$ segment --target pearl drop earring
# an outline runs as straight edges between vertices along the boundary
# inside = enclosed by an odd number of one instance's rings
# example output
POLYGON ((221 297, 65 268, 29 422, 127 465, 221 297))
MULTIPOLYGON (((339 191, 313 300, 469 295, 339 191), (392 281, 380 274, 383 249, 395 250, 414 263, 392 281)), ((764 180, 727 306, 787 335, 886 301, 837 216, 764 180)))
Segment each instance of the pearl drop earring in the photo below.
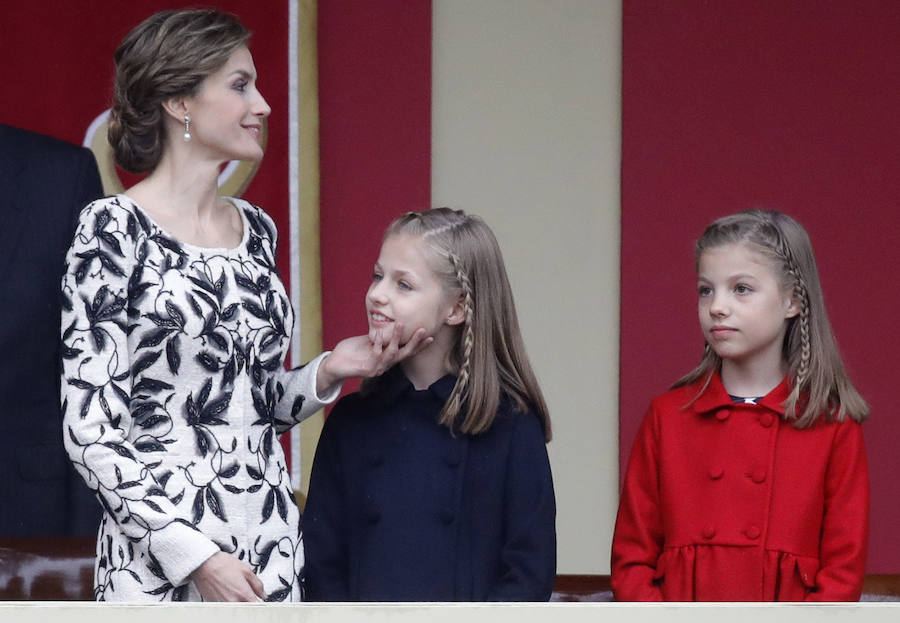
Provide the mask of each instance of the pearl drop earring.
POLYGON ((190 131, 190 115, 185 115, 184 118, 185 127, 185 131, 182 139, 186 142, 190 141, 192 137, 190 131))

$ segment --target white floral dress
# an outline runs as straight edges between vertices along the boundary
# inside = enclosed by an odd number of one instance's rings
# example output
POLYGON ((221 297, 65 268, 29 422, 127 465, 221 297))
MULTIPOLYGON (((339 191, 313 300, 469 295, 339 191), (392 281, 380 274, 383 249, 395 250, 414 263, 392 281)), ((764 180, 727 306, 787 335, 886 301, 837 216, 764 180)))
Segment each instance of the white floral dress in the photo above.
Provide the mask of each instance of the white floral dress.
POLYGON ((159 227, 125 195, 96 200, 82 211, 63 275, 62 352, 62 394, 65 442, 71 459, 106 509, 99 530, 95 571, 95 597, 99 600, 200 600, 200 595, 187 576, 212 554, 223 550, 248 563, 262 580, 269 600, 301 600, 304 560, 297 508, 277 435, 318 410, 332 395, 321 400, 315 394, 316 371, 323 355, 298 370, 283 370, 294 316, 275 266, 276 229, 268 214, 245 201, 231 198, 243 221, 243 240, 233 249, 201 248, 178 242, 159 227))

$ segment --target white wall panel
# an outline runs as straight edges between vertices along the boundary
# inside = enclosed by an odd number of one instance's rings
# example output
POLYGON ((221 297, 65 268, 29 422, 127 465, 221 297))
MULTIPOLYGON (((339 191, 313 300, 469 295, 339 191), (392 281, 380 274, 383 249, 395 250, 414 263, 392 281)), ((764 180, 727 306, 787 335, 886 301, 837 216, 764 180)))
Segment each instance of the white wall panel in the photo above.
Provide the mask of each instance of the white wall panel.
POLYGON ((619 187, 621 3, 611 0, 433 0, 433 143, 432 204, 459 207, 483 216, 498 235, 508 267, 527 347, 551 410, 555 438, 549 445, 558 503, 559 574, 609 573, 609 549, 617 502, 618 460, 619 187))

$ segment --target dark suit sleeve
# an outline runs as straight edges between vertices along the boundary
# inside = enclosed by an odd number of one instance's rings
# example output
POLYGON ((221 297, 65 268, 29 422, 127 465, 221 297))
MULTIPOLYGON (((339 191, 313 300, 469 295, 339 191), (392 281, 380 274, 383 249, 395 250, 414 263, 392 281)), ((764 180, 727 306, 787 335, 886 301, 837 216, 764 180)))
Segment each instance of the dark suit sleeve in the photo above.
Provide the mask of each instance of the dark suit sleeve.
POLYGON ((555 498, 549 461, 543 431, 537 418, 533 413, 517 414, 506 469, 506 481, 504 495, 504 541, 500 558, 501 572, 497 583, 490 589, 487 599, 491 601, 548 601, 551 596, 556 573, 556 561, 555 498))
POLYGON ((77 159, 77 171, 73 191, 73 202, 71 206, 70 222, 73 234, 76 221, 81 210, 89 203, 103 196, 102 182, 96 162, 92 152, 86 148, 82 148, 77 159))
POLYGON ((303 520, 303 537, 306 561, 305 570, 307 598, 312 601, 349 601, 349 568, 347 538, 347 519, 343 501, 342 470, 339 442, 341 434, 339 424, 347 403, 345 398, 336 405, 326 422, 317 447, 311 475, 308 499, 303 520))

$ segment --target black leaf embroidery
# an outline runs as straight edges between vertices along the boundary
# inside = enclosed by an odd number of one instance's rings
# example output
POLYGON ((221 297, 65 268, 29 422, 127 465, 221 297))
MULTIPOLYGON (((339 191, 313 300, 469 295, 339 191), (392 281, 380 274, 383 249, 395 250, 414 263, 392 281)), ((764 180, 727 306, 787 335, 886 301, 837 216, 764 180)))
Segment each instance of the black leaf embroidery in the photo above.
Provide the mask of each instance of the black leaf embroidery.
POLYGON ((204 514, 205 507, 204 502, 204 491, 202 487, 197 492, 195 496, 192 508, 193 517, 192 522, 195 526, 200 522, 204 514))
POLYGON ((261 290, 254 281, 239 273, 235 273, 235 280, 238 286, 243 289, 247 290, 256 295, 260 295, 261 290))
POLYGON ((180 366, 181 358, 179 350, 179 336, 176 334, 166 342, 166 355, 169 369, 172 374, 177 374, 180 366))
POLYGON ((198 408, 202 408, 205 404, 209 396, 212 387, 212 383, 211 379, 207 379, 202 388, 198 396, 197 402, 198 408))
POLYGON ((172 385, 164 381, 147 377, 143 377, 138 383, 134 385, 133 390, 136 393, 145 391, 153 393, 157 393, 161 391, 175 389, 172 385))
POLYGON ((154 364, 160 356, 160 352, 148 352, 141 355, 132 366, 131 374, 136 377, 142 372, 154 364))
POLYGON ((200 454, 201 458, 205 458, 209 450, 209 443, 204 430, 198 427, 194 427, 195 439, 199 454, 200 454))
POLYGON ((265 498, 262 510, 262 521, 259 523, 265 523, 270 517, 272 513, 274 506, 275 502, 274 489, 270 489, 265 498))
POLYGON ((217 494, 211 485, 206 488, 206 502, 209 508, 214 515, 224 522, 227 521, 218 493, 217 494))
POLYGON ((279 489, 274 489, 277 509, 279 515, 283 521, 287 522, 287 508, 283 492, 279 489))
POLYGON ((235 462, 230 466, 222 470, 218 475, 222 478, 226 479, 231 478, 236 475, 240 468, 239 464, 235 462))
POLYGON ((222 313, 222 320, 229 321, 233 318, 238 307, 238 303, 232 303, 225 307, 222 313))
MULTIPOLYGON (((161 595, 167 592, 173 588, 170 583, 166 582, 160 586, 155 589, 143 592, 148 595, 155 596, 161 595)), ((166 579, 163 575, 161 579, 166 579)))
MULTIPOLYGON (((277 545, 277 541, 269 541, 259 553, 258 572, 262 572, 268 565, 271 554, 277 545)), ((271 507, 269 511, 271 514, 271 507)))
POLYGON ((197 301, 195 297, 189 294, 187 296, 190 305, 195 315, 199 318, 203 318, 203 312, 197 301))
POLYGON ((165 328, 160 328, 146 332, 136 348, 138 350, 147 347, 154 347, 161 343, 164 338, 170 333, 170 330, 165 328))
POLYGON ((125 256, 121 249, 121 246, 115 236, 110 232, 102 232, 98 234, 98 235, 101 240, 117 255, 124 258, 125 256))
POLYGON ((216 357, 206 351, 202 351, 196 355, 196 360, 207 370, 211 372, 217 372, 219 369, 219 363, 216 357))
POLYGON ((291 410, 291 417, 296 417, 300 412, 304 403, 305 399, 305 395, 298 395, 294 401, 291 410))
POLYGON ((166 450, 164 445, 154 439, 151 439, 143 441, 135 442, 134 446, 136 450, 143 453, 150 452, 165 452, 166 450))
POLYGON ((243 298, 241 304, 244 308, 254 316, 262 320, 269 321, 269 317, 266 311, 261 308, 257 303, 249 299, 243 298))

